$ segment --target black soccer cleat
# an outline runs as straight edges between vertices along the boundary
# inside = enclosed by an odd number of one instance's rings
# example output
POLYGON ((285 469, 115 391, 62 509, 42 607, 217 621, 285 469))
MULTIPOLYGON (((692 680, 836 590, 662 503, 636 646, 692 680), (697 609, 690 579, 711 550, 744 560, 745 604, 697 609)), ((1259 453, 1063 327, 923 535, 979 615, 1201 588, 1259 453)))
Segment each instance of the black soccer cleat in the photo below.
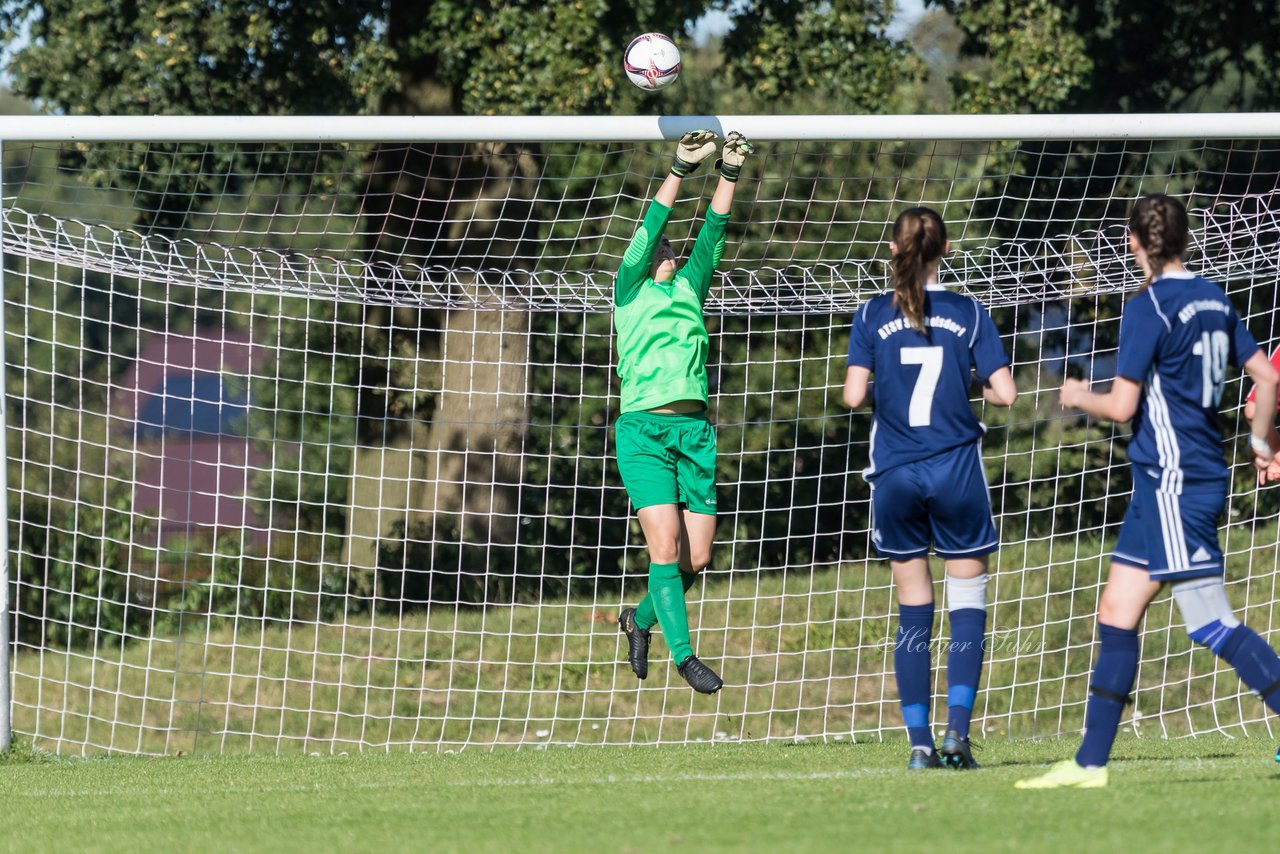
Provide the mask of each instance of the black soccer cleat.
POLYGON ((913 747, 911 751, 909 761, 907 766, 908 770, 921 770, 939 768, 943 766, 936 750, 927 750, 921 747, 913 747))
POLYGON ((699 660, 696 656, 690 655, 676 667, 679 673, 695 691, 705 694, 713 694, 719 691, 723 686, 723 680, 713 671, 699 660))
POLYGON ((1275 761, 1280 764, 1280 746, 1277 746, 1275 756, 1275 761))
POLYGON ((628 644, 628 661, 633 672, 641 681, 648 676, 648 655, 651 638, 651 632, 636 625, 635 620, 636 608, 626 608, 619 614, 618 623, 619 628, 627 638, 628 644))
POLYGON ((975 761, 972 755, 973 746, 967 737, 962 738, 953 730, 947 730, 939 752, 942 764, 949 768, 959 770, 969 770, 981 768, 979 764, 975 761))

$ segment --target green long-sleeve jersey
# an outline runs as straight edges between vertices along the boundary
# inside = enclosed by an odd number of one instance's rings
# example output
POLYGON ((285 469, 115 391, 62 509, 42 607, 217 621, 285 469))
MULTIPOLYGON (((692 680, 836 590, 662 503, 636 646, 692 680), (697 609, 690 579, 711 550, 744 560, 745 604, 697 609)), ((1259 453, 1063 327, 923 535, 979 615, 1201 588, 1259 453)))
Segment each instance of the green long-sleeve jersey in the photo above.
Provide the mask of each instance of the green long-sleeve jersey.
POLYGON ((650 203, 642 223, 627 248, 614 283, 614 323, 617 336, 618 372, 621 382, 621 412, 642 411, 685 399, 708 402, 707 360, 710 340, 703 320, 703 306, 710 289, 711 280, 723 254, 726 224, 730 216, 709 210, 688 259, 669 282, 656 282, 650 275, 654 254, 672 210, 655 199, 650 203))

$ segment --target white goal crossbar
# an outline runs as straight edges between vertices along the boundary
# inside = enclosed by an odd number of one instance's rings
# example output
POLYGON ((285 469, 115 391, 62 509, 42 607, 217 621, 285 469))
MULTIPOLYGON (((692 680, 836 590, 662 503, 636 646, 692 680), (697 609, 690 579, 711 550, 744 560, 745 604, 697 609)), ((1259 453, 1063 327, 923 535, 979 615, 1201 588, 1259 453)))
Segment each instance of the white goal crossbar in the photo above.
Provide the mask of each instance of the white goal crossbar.
POLYGON ((675 139, 693 129, 737 130, 751 139, 763 141, 865 141, 1243 139, 1280 138, 1280 113, 1172 113, 1166 114, 950 115, 841 115, 563 116, 398 117, 384 116, 7 116, 0 128, 0 142, 67 140, 71 141, 244 142, 471 142, 481 140, 516 142, 649 142, 675 139))

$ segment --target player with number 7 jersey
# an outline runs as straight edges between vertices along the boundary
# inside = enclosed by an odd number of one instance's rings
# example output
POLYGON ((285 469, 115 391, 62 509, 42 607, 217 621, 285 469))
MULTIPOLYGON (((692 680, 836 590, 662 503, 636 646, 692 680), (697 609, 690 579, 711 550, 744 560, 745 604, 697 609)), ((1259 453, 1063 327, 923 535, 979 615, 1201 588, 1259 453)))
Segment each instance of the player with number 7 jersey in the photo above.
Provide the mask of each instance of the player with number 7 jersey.
POLYGON ((990 315, 978 300, 943 289, 937 271, 949 245, 941 216, 920 206, 903 212, 896 221, 890 247, 894 292, 873 298, 861 307, 852 323, 844 401, 855 410, 867 400, 869 387, 874 404, 869 464, 863 473, 872 488, 872 540, 878 552, 889 559, 899 600, 899 626, 895 638, 894 664, 903 716, 912 747, 908 768, 975 768, 969 742, 969 724, 981 673, 986 627, 987 557, 999 548, 979 445, 984 431, 969 402, 974 371, 985 386, 984 397, 991 403, 1010 407, 1018 396, 1005 350, 990 315), (930 714, 933 587, 928 562, 930 548, 944 560, 951 639, 948 658, 948 724, 942 748, 935 751, 930 714))

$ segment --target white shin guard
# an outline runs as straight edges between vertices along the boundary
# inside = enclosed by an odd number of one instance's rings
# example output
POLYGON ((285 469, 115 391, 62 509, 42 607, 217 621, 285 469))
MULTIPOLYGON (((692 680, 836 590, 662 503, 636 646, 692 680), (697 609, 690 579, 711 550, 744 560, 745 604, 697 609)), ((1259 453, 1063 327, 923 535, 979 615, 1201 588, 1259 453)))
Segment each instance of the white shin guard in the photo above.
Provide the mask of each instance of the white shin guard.
POLYGON ((954 611, 966 609, 986 610, 986 589, 989 573, 983 573, 975 577, 962 579, 946 575, 946 599, 948 611, 954 611))

